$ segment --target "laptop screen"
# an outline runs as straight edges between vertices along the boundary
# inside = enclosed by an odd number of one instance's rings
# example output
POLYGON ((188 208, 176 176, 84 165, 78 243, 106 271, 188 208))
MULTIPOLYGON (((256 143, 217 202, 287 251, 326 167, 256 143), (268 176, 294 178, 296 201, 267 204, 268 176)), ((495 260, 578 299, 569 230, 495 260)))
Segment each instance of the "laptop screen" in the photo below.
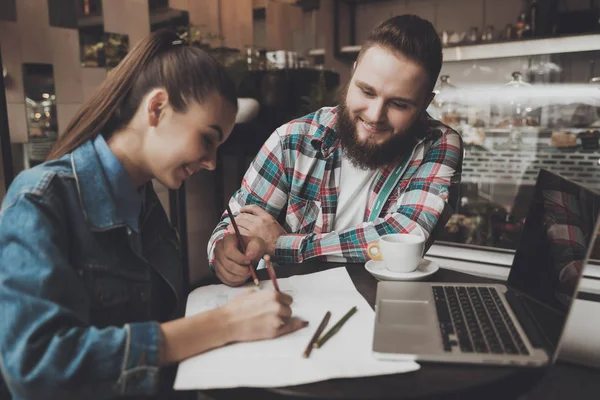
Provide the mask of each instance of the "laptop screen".
MULTIPOLYGON (((585 266, 592 250, 599 252, 599 246, 594 246, 597 240, 597 224, 600 213, 600 195, 550 172, 542 169, 539 173, 532 202, 524 226, 520 243, 515 255, 507 284, 534 300, 526 301, 526 305, 549 343, 555 349, 565 324, 567 315, 585 266)), ((600 258, 600 254, 593 254, 591 258, 600 258)))

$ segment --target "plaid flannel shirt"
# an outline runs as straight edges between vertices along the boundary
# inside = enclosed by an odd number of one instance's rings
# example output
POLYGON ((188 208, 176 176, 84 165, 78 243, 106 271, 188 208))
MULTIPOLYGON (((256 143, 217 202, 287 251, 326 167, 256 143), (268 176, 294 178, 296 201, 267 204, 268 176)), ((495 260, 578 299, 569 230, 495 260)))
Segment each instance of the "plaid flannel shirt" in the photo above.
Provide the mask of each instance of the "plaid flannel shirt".
MULTIPOLYGON (((450 128, 428 117, 427 130, 419 137, 411 155, 399 164, 385 167, 378 171, 375 183, 372 188, 362 224, 339 232, 332 231, 338 199, 342 149, 337 133, 338 108, 327 107, 283 125, 272 134, 260 150, 244 177, 240 188, 232 197, 229 203, 234 216, 239 213, 242 206, 253 204, 261 207, 281 222, 287 233, 276 240, 275 261, 279 264, 293 264, 317 257, 331 255, 343 256, 348 262, 363 262, 368 259, 366 251, 368 244, 389 233, 408 233, 420 230, 427 239, 440 219, 445 223, 454 212, 448 202, 450 190, 459 184, 463 150, 461 136, 450 128)), ((208 242, 209 263, 212 268, 215 246, 227 233, 229 218, 225 212, 208 242)))

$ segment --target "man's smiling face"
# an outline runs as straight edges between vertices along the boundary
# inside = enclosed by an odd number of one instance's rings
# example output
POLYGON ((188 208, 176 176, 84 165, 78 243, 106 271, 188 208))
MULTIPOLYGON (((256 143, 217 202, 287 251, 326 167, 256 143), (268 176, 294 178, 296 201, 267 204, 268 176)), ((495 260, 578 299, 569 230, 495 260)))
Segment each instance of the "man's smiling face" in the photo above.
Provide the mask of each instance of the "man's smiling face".
POLYGON ((340 106, 341 110, 339 132, 343 147, 350 159, 358 166, 364 168, 375 168, 390 164, 412 149, 414 142, 413 130, 418 129, 421 118, 432 97, 429 88, 429 78, 426 70, 417 62, 380 46, 375 45, 367 50, 358 62, 351 80, 348 85, 340 106))

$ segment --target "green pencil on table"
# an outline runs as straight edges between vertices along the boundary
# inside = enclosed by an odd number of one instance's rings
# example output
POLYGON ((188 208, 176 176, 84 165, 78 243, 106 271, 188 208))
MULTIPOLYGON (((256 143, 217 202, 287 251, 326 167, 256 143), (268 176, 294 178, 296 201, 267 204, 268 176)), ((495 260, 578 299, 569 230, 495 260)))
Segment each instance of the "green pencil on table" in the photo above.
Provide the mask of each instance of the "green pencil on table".
POLYGON ((349 310, 329 331, 315 342, 313 344, 313 348, 319 348, 323 346, 332 336, 336 334, 349 318, 357 311, 357 307, 355 306, 349 310))

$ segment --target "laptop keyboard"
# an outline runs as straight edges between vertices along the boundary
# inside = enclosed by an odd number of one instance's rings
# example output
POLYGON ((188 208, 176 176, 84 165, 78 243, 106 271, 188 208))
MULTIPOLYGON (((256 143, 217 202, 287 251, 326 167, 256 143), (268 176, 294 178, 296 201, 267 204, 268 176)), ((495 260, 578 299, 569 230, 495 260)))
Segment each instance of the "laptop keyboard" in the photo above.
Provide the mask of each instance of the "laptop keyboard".
POLYGON ((463 353, 481 353, 521 355, 529 355, 527 349, 520 335, 516 329, 495 288, 487 287, 441 286, 432 286, 445 351, 451 352, 453 346, 458 346, 463 353))

